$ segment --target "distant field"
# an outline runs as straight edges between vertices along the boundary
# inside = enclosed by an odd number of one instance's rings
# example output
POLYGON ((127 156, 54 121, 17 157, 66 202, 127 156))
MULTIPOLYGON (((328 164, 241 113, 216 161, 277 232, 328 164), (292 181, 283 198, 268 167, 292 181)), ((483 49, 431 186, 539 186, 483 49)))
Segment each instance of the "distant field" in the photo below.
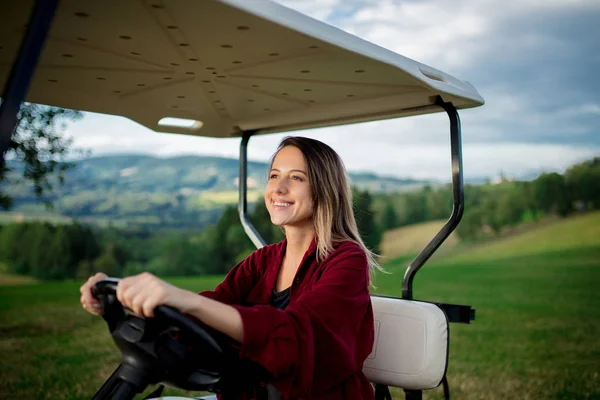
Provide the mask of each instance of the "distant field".
MULTIPOLYGON (((441 220, 416 224, 391 230, 384 233, 381 244, 381 254, 388 259, 406 255, 419 253, 431 240, 444 224, 446 220, 441 220)), ((443 244, 443 249, 448 249, 455 246, 459 243, 459 239, 456 234, 451 234, 443 244)))
POLYGON ((457 254, 444 260, 447 263, 459 263, 463 261, 478 260, 495 260, 507 257, 526 256, 543 253, 548 253, 564 251, 569 251, 580 248, 600 247, 600 212, 582 215, 563 220, 557 220, 550 224, 545 225, 537 229, 527 231, 518 235, 511 236, 501 240, 478 245, 461 254, 457 254))
MULTIPOLYGON (((29 222, 47 222, 53 224, 69 224, 73 223, 73 219, 56 213, 44 212, 31 213, 27 212, 12 211, 14 212, 4 212, 0 214, 0 224, 20 223, 29 222)), ((95 224, 101 227, 114 227, 125 228, 129 223, 152 224, 160 224, 160 219, 156 216, 147 215, 145 216, 134 216, 123 219, 112 219, 105 217, 83 217, 77 218, 77 222, 95 224)))
MULTIPOLYGON (((239 200, 239 195, 238 191, 223 191, 215 192, 211 191, 207 191, 200 194, 197 201, 199 205, 216 205, 220 206, 228 204, 237 204, 239 200)), ((263 195, 263 191, 247 191, 247 200, 250 202, 255 202, 263 195)))
POLYGON ((15 212, 2 212, 0 215, 0 224, 8 224, 13 222, 17 222, 44 221, 50 222, 56 224, 64 224, 71 223, 73 219, 66 217, 62 216, 58 214, 50 213, 44 213, 34 214, 15 212))
MULTIPOLYGON (((452 399, 600 399, 600 238, 600 212, 557 222, 526 233, 478 246, 453 249, 451 256, 440 257, 424 267, 415 279, 414 298, 460 304, 471 304, 477 311, 477 318, 471 325, 451 324, 449 377, 452 399)), ((71 399, 89 399, 119 362, 119 355, 111 341, 102 320, 86 314, 79 306, 78 282, 0 286, 0 346, 2 357, 0 361, 0 398, 71 399)), ((375 283, 379 294, 399 295, 406 259, 398 258, 384 265, 391 275, 378 275, 375 283)), ((220 277, 170 279, 173 283, 192 290, 212 288, 220 281, 220 277)), ((425 394, 424 399, 442 399, 441 388, 425 394)), ((400 391, 394 390, 394 399, 404 398, 400 391)), ((169 389, 168 394, 184 394, 169 389)))
POLYGON ((11 286, 18 285, 33 284, 37 284, 38 282, 36 279, 28 276, 24 276, 0 272, 0 286, 11 286))

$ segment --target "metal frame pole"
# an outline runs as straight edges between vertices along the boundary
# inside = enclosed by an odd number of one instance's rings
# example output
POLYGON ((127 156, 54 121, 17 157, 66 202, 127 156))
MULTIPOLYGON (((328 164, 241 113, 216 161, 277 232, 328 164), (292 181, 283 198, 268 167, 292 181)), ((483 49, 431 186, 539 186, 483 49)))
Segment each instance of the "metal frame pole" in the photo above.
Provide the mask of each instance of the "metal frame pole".
POLYGON ((450 132, 451 146, 452 168, 453 208, 451 215, 446 223, 409 266, 406 270, 402 285, 402 298, 407 299, 413 299, 412 286, 414 277, 418 271, 451 233, 459 223, 462 217, 464 210, 464 195, 463 178, 462 155, 461 130, 459 115, 452 103, 444 102, 439 95, 436 99, 436 104, 443 108, 448 114, 450 121, 450 132))
POLYGON ((250 138, 256 131, 244 131, 240 147, 239 168, 239 198, 238 211, 241 223, 246 233, 256 247, 257 249, 265 246, 266 243, 249 219, 247 213, 247 146, 250 138))
POLYGON ((58 0, 38 0, 35 4, 30 17, 29 22, 16 59, 13 65, 2 95, 3 100, 0 106, 0 170, 4 165, 5 155, 10 145, 12 136, 17 122, 17 115, 21 104, 25 98, 40 55, 43 51, 43 47, 58 5, 58 0))

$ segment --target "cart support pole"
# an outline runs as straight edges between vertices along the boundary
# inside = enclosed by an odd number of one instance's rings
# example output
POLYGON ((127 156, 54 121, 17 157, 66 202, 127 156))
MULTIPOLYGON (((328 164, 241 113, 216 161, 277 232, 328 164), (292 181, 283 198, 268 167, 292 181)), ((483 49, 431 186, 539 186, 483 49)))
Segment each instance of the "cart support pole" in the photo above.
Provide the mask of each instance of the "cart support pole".
POLYGON ((241 223, 246 233, 256 247, 257 249, 266 245, 265 241, 254 227, 248 218, 247 211, 247 146, 250 138, 254 133, 254 131, 244 131, 240 147, 239 166, 239 198, 238 211, 241 223))
POLYGON ((11 143, 11 138, 17 122, 17 115, 21 104, 24 100, 37 64, 38 59, 41 53, 58 4, 58 0, 37 0, 32 11, 21 45, 2 94, 2 102, 0 106, 0 170, 4 167, 5 155, 11 143))
POLYGON ((461 220, 464 210, 464 195, 463 178, 462 155, 461 130, 459 115, 452 103, 444 102, 439 95, 436 100, 436 104, 443 108, 448 114, 450 121, 451 154, 452 168, 453 209, 449 219, 441 229, 427 245, 410 265, 406 270, 402 285, 402 298, 407 299, 413 299, 412 287, 413 279, 417 272, 453 231, 461 220))

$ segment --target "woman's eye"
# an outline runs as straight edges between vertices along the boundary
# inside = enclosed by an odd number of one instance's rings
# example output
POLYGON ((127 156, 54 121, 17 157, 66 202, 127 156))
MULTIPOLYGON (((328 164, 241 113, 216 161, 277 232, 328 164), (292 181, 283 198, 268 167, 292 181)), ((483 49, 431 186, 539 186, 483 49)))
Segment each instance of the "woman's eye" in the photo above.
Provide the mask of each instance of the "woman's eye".
POLYGON ((299 176, 293 176, 292 179, 302 182, 303 180, 303 178, 299 176))
POLYGON ((277 174, 271 174, 269 178, 269 179, 273 179, 277 177, 277 174))

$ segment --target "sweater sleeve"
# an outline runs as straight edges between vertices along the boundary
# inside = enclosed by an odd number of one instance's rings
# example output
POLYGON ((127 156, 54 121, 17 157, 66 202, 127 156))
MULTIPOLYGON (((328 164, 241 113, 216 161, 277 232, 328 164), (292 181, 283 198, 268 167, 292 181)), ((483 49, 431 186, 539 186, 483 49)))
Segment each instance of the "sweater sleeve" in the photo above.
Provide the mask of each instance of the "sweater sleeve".
POLYGON ((367 313, 372 313, 368 284, 369 271, 365 253, 356 245, 349 243, 343 245, 324 261, 322 275, 312 288, 305 288, 301 296, 283 310, 261 305, 251 307, 235 306, 242 318, 244 330, 241 355, 262 365, 274 378, 273 382, 278 389, 292 396, 310 396, 311 388, 317 391, 326 391, 332 386, 338 385, 361 369, 363 361, 370 353, 373 341, 373 328, 364 322, 369 321, 367 313), (318 379, 326 375, 327 379, 318 379))
POLYGON ((229 272, 221 283, 213 290, 202 291, 198 294, 229 305, 240 304, 244 304, 249 292, 255 285, 259 275, 256 271, 259 263, 261 248, 242 261, 234 266, 229 272))

